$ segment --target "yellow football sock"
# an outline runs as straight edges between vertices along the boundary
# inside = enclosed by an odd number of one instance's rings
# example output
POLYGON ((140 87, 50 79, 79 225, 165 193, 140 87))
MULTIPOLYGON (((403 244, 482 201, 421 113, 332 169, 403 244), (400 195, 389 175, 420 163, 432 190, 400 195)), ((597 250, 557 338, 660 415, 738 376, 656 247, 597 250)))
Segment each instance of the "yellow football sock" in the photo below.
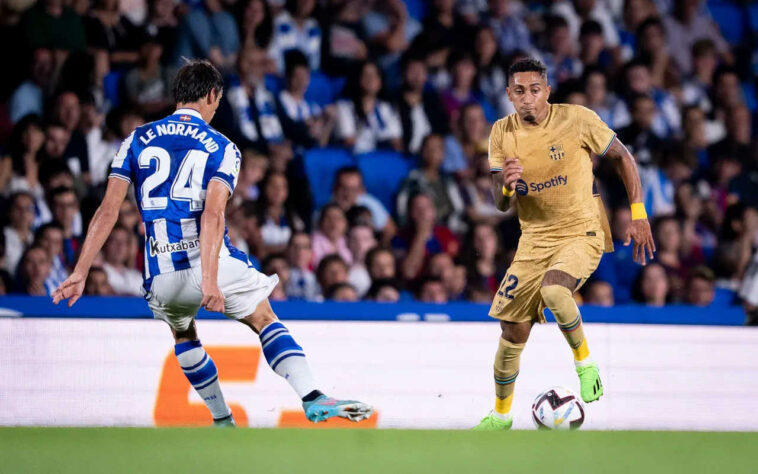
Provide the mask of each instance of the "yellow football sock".
POLYGON ((576 362, 589 358, 589 351, 587 342, 583 331, 581 315, 575 301, 574 301, 571 290, 561 285, 548 285, 541 287, 540 292, 546 305, 552 312, 560 329, 572 350, 576 362))
POLYGON ((524 343, 513 343, 504 339, 501 336, 496 354, 494 368, 495 390, 496 397, 495 404, 495 412, 501 415, 505 415, 510 412, 516 380, 519 370, 520 355, 525 345, 524 343))

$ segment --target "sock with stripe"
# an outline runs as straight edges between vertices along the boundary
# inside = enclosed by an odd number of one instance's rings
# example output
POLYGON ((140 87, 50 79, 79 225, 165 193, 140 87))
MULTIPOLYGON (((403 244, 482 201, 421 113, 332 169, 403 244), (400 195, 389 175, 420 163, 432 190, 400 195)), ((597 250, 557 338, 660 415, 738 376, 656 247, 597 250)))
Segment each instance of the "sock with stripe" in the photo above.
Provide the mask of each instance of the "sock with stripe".
POLYGON ((285 326, 280 321, 275 321, 263 328, 260 333, 260 338, 265 358, 273 371, 282 377, 288 382, 303 401, 312 401, 323 393, 317 390, 315 380, 307 363, 303 349, 295 341, 285 326))
POLYGON ((227 417, 232 413, 226 404, 220 388, 217 369, 211 357, 207 354, 199 340, 192 340, 175 345, 175 355, 187 379, 201 397, 215 420, 227 417))
POLYGON ((549 285, 541 288, 540 290, 543 300, 554 316, 558 325, 570 347, 573 353, 575 363, 577 367, 588 365, 592 362, 582 326, 582 320, 581 315, 572 294, 571 290, 561 285, 549 285))
POLYGON ((495 404, 494 415, 506 421, 510 416, 510 412, 515 386, 515 382, 519 372, 520 356, 525 344, 523 343, 513 343, 501 337, 500 336, 498 347, 495 358, 494 369, 495 391, 496 395, 495 404))

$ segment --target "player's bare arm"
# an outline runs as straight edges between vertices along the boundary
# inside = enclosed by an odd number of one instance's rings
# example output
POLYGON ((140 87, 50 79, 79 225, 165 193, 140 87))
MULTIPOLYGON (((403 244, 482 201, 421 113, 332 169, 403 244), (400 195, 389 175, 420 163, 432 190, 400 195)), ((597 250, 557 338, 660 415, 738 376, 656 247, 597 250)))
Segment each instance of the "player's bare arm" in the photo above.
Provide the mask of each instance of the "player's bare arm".
POLYGON ((633 256, 635 262, 645 265, 648 257, 651 261, 654 257, 655 246, 651 230, 643 204, 640 178, 634 157, 618 138, 614 138, 605 155, 606 158, 613 159, 626 188, 629 201, 632 207, 632 221, 626 234, 624 244, 629 245, 630 241, 634 241, 633 256))
POLYGON ((218 260, 224 234, 225 224, 224 212, 229 194, 228 188, 222 182, 212 179, 208 185, 204 210, 201 217, 200 245, 202 277, 201 285, 202 297, 201 305, 209 311, 224 312, 224 296, 218 286, 218 260))
POLYGON ((508 209, 510 202, 510 198, 514 195, 516 182, 521 178, 523 172, 523 168, 519 163, 518 158, 507 158, 504 163, 503 170, 491 173, 492 187, 493 196, 495 200, 496 206, 500 211, 504 212, 508 209))
POLYGON ((91 266, 117 221, 120 208, 126 196, 130 183, 122 179, 111 177, 108 181, 105 197, 93 216, 77 263, 72 273, 53 293, 53 302, 57 304, 64 299, 69 299, 68 306, 70 307, 79 299, 83 292, 87 276, 91 266))

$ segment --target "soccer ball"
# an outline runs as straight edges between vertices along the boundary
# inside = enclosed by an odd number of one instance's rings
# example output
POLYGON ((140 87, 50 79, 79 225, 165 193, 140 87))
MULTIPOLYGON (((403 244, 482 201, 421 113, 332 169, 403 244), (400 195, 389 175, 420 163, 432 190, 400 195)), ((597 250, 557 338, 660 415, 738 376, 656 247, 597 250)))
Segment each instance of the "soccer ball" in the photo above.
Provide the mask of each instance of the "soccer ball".
POLYGON ((569 389, 564 387, 553 387, 539 394, 535 399, 532 406, 532 417, 537 429, 565 430, 576 430, 581 426, 585 418, 583 402, 569 389))

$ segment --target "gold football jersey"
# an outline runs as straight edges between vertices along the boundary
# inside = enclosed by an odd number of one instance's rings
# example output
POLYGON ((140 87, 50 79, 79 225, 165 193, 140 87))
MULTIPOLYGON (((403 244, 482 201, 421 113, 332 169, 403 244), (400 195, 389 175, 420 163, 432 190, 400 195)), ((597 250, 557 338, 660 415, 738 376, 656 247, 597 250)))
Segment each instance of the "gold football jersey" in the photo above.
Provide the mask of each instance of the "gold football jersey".
POLYGON ((593 196, 594 178, 592 168, 591 153, 603 156, 610 146, 616 134, 592 111, 582 106, 566 104, 550 104, 547 118, 537 126, 526 126, 515 113, 498 120, 491 130, 489 146, 489 162, 492 170, 502 170, 506 158, 517 158, 524 170, 521 178, 515 186, 517 210, 523 234, 537 237, 556 238, 585 235, 589 232, 608 229, 607 221, 600 211, 597 200, 593 196))

